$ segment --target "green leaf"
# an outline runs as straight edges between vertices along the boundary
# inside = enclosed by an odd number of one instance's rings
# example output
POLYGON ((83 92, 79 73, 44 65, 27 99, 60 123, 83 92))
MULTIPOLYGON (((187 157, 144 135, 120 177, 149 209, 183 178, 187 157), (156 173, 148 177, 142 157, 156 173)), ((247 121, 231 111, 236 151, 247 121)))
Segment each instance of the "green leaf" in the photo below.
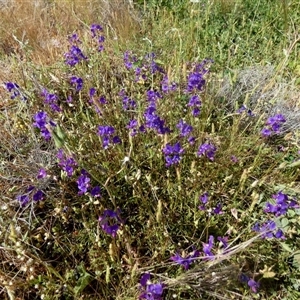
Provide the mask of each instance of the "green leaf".
POLYGON ((293 265, 299 269, 300 269, 300 252, 296 252, 293 257, 293 265))
POLYGON ((280 244, 284 250, 286 250, 288 252, 293 253, 293 251, 289 246, 288 244, 281 242, 280 244))
POLYGON ((286 218, 282 218, 280 222, 281 223, 281 227, 285 228, 286 227, 289 225, 289 220, 286 218))
POLYGON ((91 275, 88 273, 86 271, 83 266, 79 266, 78 268, 82 274, 82 275, 78 280, 76 286, 74 288, 74 292, 76 296, 84 290, 86 286, 88 286, 93 279, 92 275, 91 275))

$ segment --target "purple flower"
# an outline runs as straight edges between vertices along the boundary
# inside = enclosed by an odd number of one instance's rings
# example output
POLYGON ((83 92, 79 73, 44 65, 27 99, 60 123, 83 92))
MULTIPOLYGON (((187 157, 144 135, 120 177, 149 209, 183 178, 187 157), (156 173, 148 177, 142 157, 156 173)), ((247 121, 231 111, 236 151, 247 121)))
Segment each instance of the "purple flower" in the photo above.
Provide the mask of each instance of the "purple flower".
POLYGON ((41 179, 46 177, 47 175, 47 173, 45 169, 43 168, 42 167, 39 171, 38 175, 37 176, 38 179, 41 179))
POLYGON ((194 67, 194 71, 189 74, 187 80, 187 87, 186 92, 190 93, 196 91, 202 91, 206 82, 204 78, 205 74, 208 73, 209 69, 205 66, 209 66, 207 65, 213 61, 209 59, 205 59, 199 64, 198 64, 194 67))
POLYGON ((110 136, 110 135, 114 134, 115 130, 112 126, 98 126, 98 135, 102 137, 106 136, 110 136))
POLYGON ((40 190, 36 190, 36 192, 35 193, 32 192, 36 189, 34 186, 29 186, 26 191, 26 194, 20 195, 19 194, 16 198, 20 203, 22 207, 26 206, 29 202, 30 201, 30 197, 29 196, 33 193, 32 198, 32 200, 36 202, 39 201, 43 200, 45 196, 44 192, 40 190))
POLYGON ((49 93, 45 88, 43 88, 41 94, 42 97, 44 97, 44 103, 48 104, 51 108, 52 110, 56 112, 60 112, 61 110, 57 103, 58 101, 58 96, 54 94, 49 93))
POLYGON ((96 89, 93 87, 89 89, 89 97, 92 98, 96 93, 96 89))
POLYGON ((47 123, 47 113, 43 111, 39 111, 41 112, 36 113, 33 118, 34 118, 35 122, 33 123, 33 127, 34 126, 40 129, 44 128, 47 123))
POLYGON ((198 207, 200 210, 204 210, 207 208, 205 207, 208 202, 208 193, 206 192, 198 197, 200 198, 199 199, 202 203, 203 204, 198 207))
POLYGON ((171 260, 177 263, 178 264, 183 266, 185 270, 189 269, 190 265, 194 262, 195 258, 199 257, 200 254, 198 250, 196 250, 194 251, 188 255, 184 257, 180 256, 177 252, 173 257, 172 255, 171 260))
POLYGON ((71 85, 75 87, 76 91, 79 92, 83 87, 83 82, 82 78, 74 76, 73 75, 70 79, 70 81, 71 85))
POLYGON ((184 150, 181 146, 179 142, 178 142, 173 145, 172 145, 168 143, 163 150, 162 150, 165 155, 166 165, 168 167, 172 165, 177 164, 179 163, 182 157, 181 156, 184 152, 184 150))
POLYGON ((121 142, 121 138, 120 140, 119 136, 114 136, 112 139, 113 144, 120 144, 121 142))
POLYGON ((7 82, 6 84, 5 82, 5 87, 9 92, 13 92, 16 88, 17 90, 19 89, 19 85, 16 83, 11 82, 7 82))
POLYGON ((233 163, 237 163, 239 161, 237 157, 234 155, 232 155, 231 158, 230 158, 233 163))
POLYGON ((207 256, 213 256, 215 255, 211 252, 213 245, 214 247, 214 238, 211 234, 209 237, 209 242, 207 243, 203 243, 203 253, 207 256))
POLYGON ((248 285, 254 293, 257 293, 258 291, 259 285, 260 284, 252 279, 250 279, 247 283, 248 285))
POLYGON ((90 192, 93 197, 98 198, 96 197, 101 197, 100 191, 100 187, 99 186, 95 186, 95 188, 94 186, 90 192))
POLYGON ((192 115, 193 117, 197 117, 200 113, 201 112, 200 108, 197 108, 197 107, 192 110, 192 115))
POLYGON ((55 126, 55 123, 50 120, 48 121, 48 117, 46 112, 40 111, 33 116, 34 121, 33 126, 38 128, 45 139, 45 140, 49 140, 51 138, 51 134, 50 132, 47 128, 48 122, 51 126, 55 126))
POLYGON ((192 132, 193 128, 192 126, 185 122, 181 119, 177 125, 176 126, 180 131, 180 135, 181 137, 185 137, 189 135, 192 132))
POLYGON ((175 82, 169 83, 169 80, 167 75, 166 74, 163 78, 163 80, 161 82, 161 86, 162 92, 166 94, 172 92, 172 91, 176 91, 177 88, 177 84, 175 82))
POLYGON ((90 179, 86 173, 85 170, 82 170, 81 174, 77 180, 76 183, 77 181, 79 192, 78 194, 81 195, 87 192, 87 191, 90 186, 90 179))
POLYGON ((218 239, 221 243, 223 248, 226 249, 228 246, 228 237, 217 237, 217 241, 218 239))
POLYGON ((136 106, 136 102, 130 98, 126 95, 124 90, 123 90, 118 94, 122 97, 123 105, 123 109, 125 110, 134 109, 136 106))
POLYGON ((187 91, 190 92, 194 91, 195 90, 202 91, 205 84, 205 79, 203 78, 203 74, 198 72, 192 72, 194 73, 190 73, 188 77, 187 91))
POLYGON ((262 239, 271 238, 278 238, 285 239, 284 235, 281 229, 278 229, 275 222, 272 220, 270 220, 266 222, 260 225, 261 224, 257 223, 252 227, 252 230, 257 232, 262 233, 262 239))
POLYGON ((20 203, 22 207, 26 206, 28 203, 30 199, 29 200, 29 195, 27 194, 23 194, 25 195, 18 195, 16 198, 20 203))
POLYGON ((139 295, 139 299, 156 300, 162 300, 163 288, 163 284, 159 283, 151 283, 150 278, 151 277, 149 273, 144 273, 141 278, 140 283, 142 290, 142 292, 140 296, 139 295))
POLYGON ((247 115, 251 117, 254 116, 255 116, 251 109, 249 109, 243 104, 237 111, 237 113, 241 114, 242 112, 247 111, 247 115))
POLYGON ((136 119, 134 119, 130 120, 130 121, 126 127, 126 128, 131 130, 130 133, 131 136, 135 136, 138 132, 137 130, 138 122, 136 119))
POLYGON ((72 176, 74 172, 74 168, 77 167, 77 164, 75 160, 71 157, 66 157, 62 149, 60 149, 57 154, 57 158, 59 159, 59 165, 62 169, 63 170, 68 174, 66 175, 70 177, 72 176))
POLYGON ((65 63, 71 66, 74 66, 79 63, 83 60, 87 60, 87 58, 83 53, 79 47, 75 45, 72 45, 69 50, 69 52, 65 54, 65 63))
MULTIPOLYGON (((208 202, 208 194, 206 191, 205 193, 199 196, 199 200, 201 201, 201 205, 197 207, 201 210, 206 210, 207 208, 206 206, 208 202)), ((223 214, 222 207, 222 206, 219 202, 216 207, 211 210, 211 214, 223 214)))
POLYGON ((189 104, 188 102, 187 106, 192 107, 200 107, 202 105, 200 99, 201 98, 197 95, 193 95, 190 97, 189 104))
POLYGON ((212 214, 219 214, 217 215, 222 214, 223 214, 222 207, 222 206, 219 202, 216 207, 212 210, 212 214))
POLYGON ((131 69, 133 67, 133 63, 134 64, 138 61, 137 57, 130 52, 131 51, 126 51, 124 54, 123 58, 124 62, 125 65, 127 69, 131 69))
POLYGON ((44 199, 45 195, 43 191, 39 190, 33 195, 33 200, 37 202, 38 201, 40 201, 44 199))
POLYGON ((11 97, 9 98, 14 99, 17 97, 19 97, 23 100, 26 100, 26 97, 22 95, 21 91, 20 93, 20 88, 18 84, 16 83, 11 82, 8 82, 4 83, 5 88, 11 93, 11 97))
POLYGON ((92 34, 92 38, 96 37, 98 33, 103 31, 103 28, 98 24, 92 24, 90 27, 91 32, 92 34))
POLYGON ((279 193, 272 196, 276 201, 276 203, 274 204, 267 202, 264 210, 266 213, 272 213, 276 216, 279 216, 284 215, 287 213, 288 209, 292 208, 297 207, 297 202, 294 201, 296 200, 289 200, 288 195, 285 194, 280 191, 279 193))
POLYGON ((116 237, 117 232, 119 229, 120 225, 124 223, 122 219, 121 221, 120 214, 121 213, 120 209, 118 209, 115 211, 107 209, 106 210, 105 209, 102 216, 100 216, 98 220, 101 226, 101 227, 105 232, 113 237, 116 237))
POLYGON ((171 130, 166 126, 165 125, 165 121, 160 118, 156 113, 156 109, 154 107, 150 106, 146 109, 146 110, 144 114, 146 122, 145 125, 148 128, 154 129, 158 134, 166 134, 171 132, 171 130))
POLYGON ((188 141, 190 145, 194 145, 195 141, 195 137, 191 136, 188 138, 188 141))
POLYGON ((162 68, 155 62, 154 58, 156 57, 155 53, 152 52, 145 55, 146 64, 145 67, 149 70, 151 74, 158 72, 163 74, 164 72, 163 68, 162 68))
POLYGON ((279 134, 283 123, 287 122, 286 121, 285 117, 281 114, 277 114, 277 115, 268 118, 266 122, 266 127, 261 131, 262 135, 266 137, 275 134, 279 134))
POLYGON ((213 161, 215 156, 216 148, 213 144, 209 143, 205 143, 201 145, 200 145, 198 149, 197 155, 200 156, 206 156, 209 160, 213 161))
POLYGON ((69 43, 74 44, 80 44, 81 42, 77 34, 76 33, 72 33, 74 34, 68 36, 68 39, 69 43))
POLYGON ((146 81, 147 79, 147 78, 146 74, 142 73, 146 71, 146 67, 144 68, 136 67, 135 70, 135 82, 142 83, 146 81))
POLYGON ((271 130, 267 128, 263 128, 261 132, 261 133, 264 137, 268 137, 269 136, 273 133, 272 132, 271 130))
POLYGON ((106 100, 105 96, 101 96, 99 99, 99 102, 102 104, 107 104, 107 100, 106 100))
POLYGON ((157 100, 162 98, 161 94, 159 92, 151 90, 148 90, 147 93, 147 100, 150 102, 157 102, 157 100))
POLYGON ((247 283, 247 284, 251 289, 254 293, 258 293, 259 283, 255 281, 254 280, 249 278, 250 277, 243 273, 242 272, 239 276, 239 280, 243 283, 247 283))
POLYGON ((112 137, 113 133, 114 135, 115 129, 111 126, 98 126, 98 134, 102 139, 103 148, 106 149, 107 149, 111 142, 114 144, 118 144, 121 143, 121 139, 117 136, 112 137))

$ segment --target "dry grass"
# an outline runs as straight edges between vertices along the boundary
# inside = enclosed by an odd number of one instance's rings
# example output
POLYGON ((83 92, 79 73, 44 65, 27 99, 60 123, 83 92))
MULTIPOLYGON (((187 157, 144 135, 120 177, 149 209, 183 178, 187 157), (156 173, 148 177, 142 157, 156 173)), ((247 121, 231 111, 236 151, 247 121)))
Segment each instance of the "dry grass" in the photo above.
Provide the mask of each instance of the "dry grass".
MULTIPOLYGON (((0 10, 0 56, 7 60, 7 56, 17 55, 20 60, 29 60, 39 64, 51 64, 58 60, 62 53, 62 49, 66 46, 66 36, 75 30, 79 31, 93 23, 100 23, 110 27, 114 35, 125 41, 130 37, 134 36, 139 29, 139 19, 134 13, 130 1, 126 0, 119 1, 115 0, 110 1, 104 0, 80 1, 82 0, 67 0, 63 1, 55 0, 51 1, 41 0, 30 1, 14 0, 7 4, 2 6, 0 10)), ((5 78, 6 74, 1 71, 0 76, 5 78)), ((10 63, 8 62, 5 67, 9 67, 10 63)))

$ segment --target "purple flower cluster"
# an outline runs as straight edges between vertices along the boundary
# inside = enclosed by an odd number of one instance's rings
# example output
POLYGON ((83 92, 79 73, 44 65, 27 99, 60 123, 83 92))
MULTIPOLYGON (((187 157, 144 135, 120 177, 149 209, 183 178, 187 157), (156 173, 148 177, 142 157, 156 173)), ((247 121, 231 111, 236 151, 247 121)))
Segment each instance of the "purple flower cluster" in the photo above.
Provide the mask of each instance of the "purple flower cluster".
POLYGON ((165 156, 166 163, 166 167, 170 167, 169 166, 178 164, 180 161, 184 152, 184 150, 181 146, 179 142, 178 142, 173 145, 172 145, 168 143, 162 150, 165 156))
POLYGON ((75 45, 72 45, 69 50, 69 52, 65 54, 65 60, 66 64, 71 65, 69 66, 74 66, 79 63, 83 60, 87 60, 87 58, 83 53, 79 47, 75 45))
POLYGON ((266 123, 266 127, 261 131, 262 135, 266 137, 270 136, 274 134, 279 134, 282 126, 282 124, 286 122, 286 120, 282 114, 278 114, 274 116, 269 118, 268 119, 266 123))
POLYGON ((198 72, 192 72, 194 73, 190 73, 188 77, 187 90, 188 92, 192 92, 196 90, 197 91, 202 91, 205 84, 205 79, 203 78, 203 74, 198 72))
POLYGON ((103 29, 101 25, 97 24, 92 24, 90 28, 92 36, 93 39, 97 39, 98 47, 98 51, 100 52, 104 50, 104 48, 103 44, 105 40, 105 38, 103 34, 103 29))
POLYGON ((29 186, 31 187, 28 187, 25 194, 19 195, 16 198, 19 202, 22 207, 26 206, 30 201, 30 199, 31 199, 36 202, 43 200, 44 200, 45 196, 44 192, 40 190, 35 188, 34 186, 29 186))
POLYGON ((193 130, 193 127, 187 123, 185 122, 181 119, 177 125, 176 126, 180 131, 180 136, 182 137, 186 137, 190 135, 193 130))
POLYGON ((123 108, 124 110, 128 110, 136 108, 136 102, 126 95, 124 90, 121 90, 121 92, 119 94, 122 99, 123 104, 123 108))
POLYGON ((267 201, 266 206, 264 212, 269 213, 271 213, 277 216, 285 215, 287 213, 288 209, 295 208, 299 207, 294 199, 291 200, 287 197, 289 196, 285 194, 280 191, 280 192, 272 196, 276 201, 275 205, 267 201))
POLYGON ((46 140, 50 140, 51 138, 51 134, 49 130, 47 128, 50 124, 52 127, 56 126, 56 124, 48 118, 47 113, 43 111, 39 111, 41 112, 36 113, 33 118, 35 122, 34 121, 33 126, 39 128, 42 135, 46 140))
POLYGON ((85 170, 81 170, 81 174, 77 180, 76 182, 77 182, 78 187, 79 191, 78 194, 81 195, 85 194, 88 190, 90 186, 90 179, 87 172, 85 170))
POLYGON ((135 70, 135 82, 142 83, 147 80, 147 75, 145 74, 147 70, 148 69, 144 68, 136 67, 135 70))
POLYGON ((169 93, 177 90, 177 84, 175 82, 171 82, 170 84, 169 79, 167 75, 166 74, 163 78, 163 80, 161 82, 161 89, 164 94, 168 94, 169 93))
POLYGON ((206 156, 209 160, 213 161, 214 159, 215 153, 217 149, 216 148, 213 144, 209 143, 205 143, 201 145, 200 145, 198 149, 197 155, 200 156, 206 156))
POLYGON ((131 130, 130 133, 131 136, 135 136, 138 132, 137 130, 138 122, 136 119, 132 119, 132 121, 131 119, 126 127, 127 129, 131 130))
POLYGON ((145 126, 148 128, 154 129, 158 134, 165 134, 170 133, 170 129, 166 126, 165 125, 165 121, 160 118, 157 114, 157 100, 161 98, 163 98, 162 97, 159 92, 153 91, 154 90, 150 90, 148 91, 147 92, 147 99, 149 104, 144 113, 145 121, 145 126))
POLYGON ((270 220, 262 224, 256 223, 253 227, 252 229, 253 231, 261 233, 263 239, 268 238, 278 238, 285 239, 284 234, 282 230, 277 228, 276 223, 272 220, 270 220))
POLYGON ((18 84, 16 83, 10 82, 8 82, 4 84, 5 88, 11 93, 11 97, 9 98, 14 99, 16 99, 14 98, 20 97, 21 100, 26 100, 26 97, 22 95, 21 91, 20 93, 20 88, 18 84))
POLYGON ((200 253, 198 250, 194 250, 189 254, 184 256, 184 257, 177 253, 173 256, 172 255, 171 260, 177 263, 178 264, 183 266, 185 270, 189 269, 190 265, 194 262, 197 257, 199 257, 200 253))
POLYGON ((117 144, 121 143, 121 139, 117 135, 113 136, 115 132, 115 129, 111 126, 98 126, 98 134, 102 139, 103 148, 106 149, 108 148, 111 143, 116 144, 117 144))
POLYGON ((148 273, 146 273, 142 275, 140 282, 142 292, 139 297, 139 299, 154 300, 162 300, 163 291, 164 287, 162 283, 152 283, 150 280, 151 275, 148 273))
POLYGON ((212 62, 212 60, 206 59, 199 64, 198 64, 194 67, 194 71, 192 72, 188 75, 187 84, 187 92, 190 93, 196 91, 202 91, 206 82, 204 78, 205 74, 207 74, 209 70, 207 66, 208 66, 208 64, 212 62))
POLYGON ((100 187, 98 186, 96 186, 91 189, 89 188, 91 187, 90 182, 91 181, 89 176, 90 176, 86 170, 82 169, 81 171, 81 175, 78 178, 76 182, 77 182, 79 192, 77 193, 80 195, 86 194, 89 191, 91 195, 92 196, 96 198, 97 197, 101 197, 100 191, 100 187))
POLYGON ((123 58, 124 62, 126 68, 129 69, 133 68, 133 65, 137 63, 138 61, 137 57, 129 51, 125 51, 123 58))
POLYGON ((75 76, 72 76, 70 79, 70 83, 74 88, 75 86, 76 92, 80 92, 78 91, 82 90, 83 86, 83 79, 79 77, 75 76))
POLYGON ((200 195, 199 200, 201 201, 201 205, 198 208, 201 210, 205 210, 209 211, 210 214, 217 214, 215 215, 223 214, 222 207, 223 206, 219 203, 218 202, 217 206, 212 209, 207 208, 208 200, 208 194, 206 191, 204 194, 200 195))
POLYGON ((246 275, 242 273, 241 275, 240 273, 239 280, 243 283, 247 283, 247 284, 251 289, 254 293, 257 293, 260 285, 259 284, 259 283, 250 278, 246 275))
POLYGON ((196 117, 200 114, 200 108, 202 104, 200 100, 200 97, 197 95, 192 95, 189 100, 189 103, 186 105, 188 106, 192 108, 193 108, 192 110, 192 114, 195 118, 196 117))
POLYGON ((43 88, 41 94, 42 97, 44 97, 44 103, 49 105, 52 110, 56 112, 60 112, 61 110, 57 102, 58 102, 58 96, 56 94, 52 94, 48 92, 45 88, 43 88))
POLYGON ((81 42, 80 41, 77 35, 78 34, 74 34, 69 37, 69 41, 71 44, 69 50, 70 51, 65 54, 65 63, 69 65, 70 66, 74 66, 84 60, 87 60, 87 57, 83 54, 82 50, 78 47, 81 42))
POLYGON ((107 209, 106 210, 105 209, 102 216, 100 216, 98 220, 104 232, 105 232, 113 237, 116 237, 117 232, 122 224, 124 224, 124 222, 121 218, 120 216, 121 212, 119 208, 115 211, 107 209))
POLYGON ((59 165, 62 169, 64 171, 68 174, 66 175, 70 177, 74 174, 75 169, 77 166, 77 164, 73 157, 67 157, 64 153, 62 149, 60 149, 57 154, 57 158, 59 159, 59 165))

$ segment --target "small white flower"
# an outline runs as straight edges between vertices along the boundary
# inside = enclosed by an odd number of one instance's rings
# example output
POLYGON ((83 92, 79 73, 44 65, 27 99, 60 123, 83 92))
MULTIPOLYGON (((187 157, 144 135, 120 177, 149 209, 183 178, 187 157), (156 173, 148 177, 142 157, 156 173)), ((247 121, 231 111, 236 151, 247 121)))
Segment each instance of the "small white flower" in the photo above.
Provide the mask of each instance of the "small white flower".
POLYGON ((127 156, 126 155, 122 162, 122 166, 123 165, 130 161, 130 158, 127 156))

